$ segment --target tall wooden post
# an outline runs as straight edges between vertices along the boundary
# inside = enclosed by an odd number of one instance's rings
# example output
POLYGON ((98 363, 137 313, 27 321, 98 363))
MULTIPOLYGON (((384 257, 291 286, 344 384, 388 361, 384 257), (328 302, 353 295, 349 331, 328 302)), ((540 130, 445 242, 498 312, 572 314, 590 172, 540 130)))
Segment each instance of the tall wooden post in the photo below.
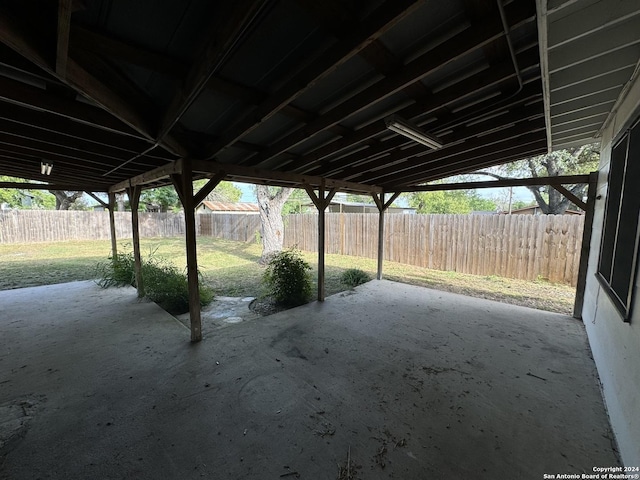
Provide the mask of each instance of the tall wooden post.
POLYGON ((377 279, 381 280, 383 276, 384 247, 384 220, 385 208, 383 207, 385 199, 385 194, 381 192, 380 197, 380 201, 378 205, 379 212, 378 227, 378 240, 377 263, 377 279))
POLYGON ((140 248, 139 225, 138 211, 141 188, 140 186, 132 186, 127 188, 131 209, 132 231, 132 238, 135 267, 135 278, 138 297, 144 297, 145 294, 144 285, 142 274, 142 268, 140 248))
POLYGON ((318 295, 317 297, 318 301, 324 301, 325 297, 325 216, 326 209, 337 190, 334 187, 325 197, 325 187, 322 183, 318 189, 318 194, 317 196, 311 187, 307 187, 306 190, 310 198, 318 210, 318 295))
POLYGON ((115 193, 109 191, 108 196, 108 205, 110 228, 110 233, 112 253, 112 257, 114 260, 117 256, 117 243, 115 223, 115 193))
POLYGON ((325 297, 325 235, 326 231, 325 220, 325 211, 326 209, 324 185, 321 185, 318 190, 318 196, 320 200, 322 209, 318 208, 318 286, 318 301, 324 301, 325 297))
POLYGON ((372 196, 379 211, 378 236, 377 268, 377 279, 381 281, 383 274, 384 248, 384 234, 385 218, 384 213, 400 194, 399 192, 394 193, 389 200, 385 202, 385 194, 383 191, 379 196, 373 192, 372 196))
POLYGON ((597 188, 598 172, 591 172, 589 176, 589 181, 587 201, 587 207, 584 221, 580 260, 573 313, 573 317, 577 319, 582 319, 582 313, 584 301, 588 266, 588 262, 590 254, 591 239, 595 206, 597 188))
POLYGON ((195 212, 196 205, 206 197, 225 176, 222 172, 216 174, 195 196, 193 190, 193 177, 190 160, 183 160, 182 173, 171 175, 174 186, 183 206, 185 221, 185 233, 187 268, 187 275, 189 298, 189 303, 191 342, 198 342, 202 340, 201 308, 200 302, 198 270, 197 263, 197 238, 195 212))

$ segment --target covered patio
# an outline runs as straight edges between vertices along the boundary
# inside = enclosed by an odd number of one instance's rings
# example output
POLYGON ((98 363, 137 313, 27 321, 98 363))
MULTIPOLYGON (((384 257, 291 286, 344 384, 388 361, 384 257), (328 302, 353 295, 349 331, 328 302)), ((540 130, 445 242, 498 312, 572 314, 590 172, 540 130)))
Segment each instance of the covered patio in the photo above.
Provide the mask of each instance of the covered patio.
POLYGON ((583 324, 570 317, 386 281, 374 281, 348 292, 275 315, 217 328, 205 341, 191 345, 187 328, 154 304, 138 300, 134 288, 101 290, 92 281, 0 292, 0 363, 3 373, 0 394, 0 454, 5 455, 0 474, 1 479, 64 478, 68 480, 94 478, 334 479, 339 478, 543 478, 543 473, 592 473, 592 467, 619 464, 583 324), (348 465, 353 477, 337 476, 348 465))
MULTIPOLYGON (((141 190, 173 184, 184 206, 190 301, 190 333, 152 304, 139 303, 133 290, 100 291, 90 283, 0 293, 3 424, 18 428, 0 473, 5 478, 190 478, 287 478, 336 478, 337 464, 352 459, 362 478, 422 478, 430 472, 444 478, 540 478, 545 473, 585 472, 617 463, 583 324, 569 318, 382 282, 371 283, 353 295, 332 298, 259 321, 227 327, 202 343, 194 209, 223 179, 305 189, 318 209, 318 300, 323 300, 324 212, 337 190, 372 195, 379 212, 379 245, 383 244, 385 212, 400 192, 522 184, 550 185, 587 211, 575 317, 585 317, 623 459, 630 466, 638 466, 638 327, 620 322, 593 279, 600 249, 604 204, 621 196, 607 187, 611 148, 640 109, 640 7, 635 0, 472 0, 440 2, 425 0, 336 1, 268 0, 154 2, 8 0, 0 8, 0 174, 27 180, 29 189, 87 191, 114 213, 115 195, 125 191, 130 198, 138 287, 142 295, 137 213, 141 190), (599 174, 438 186, 434 180, 593 141, 603 138, 603 162, 599 174), (571 185, 589 183, 588 200, 572 196, 571 185), (208 179, 204 187, 194 192, 196 179, 208 179)), ((634 222, 636 244, 620 251, 619 264, 636 265, 639 233, 634 222)), ((623 281, 630 291, 636 277, 633 269, 623 281)), ((7 181, 0 188, 26 188, 26 184, 7 181)), ((633 317, 630 293, 625 322, 633 317)), ((382 277, 382 250, 380 246, 378 278, 382 277)), ((631 171, 629 191, 638 182, 631 171)))

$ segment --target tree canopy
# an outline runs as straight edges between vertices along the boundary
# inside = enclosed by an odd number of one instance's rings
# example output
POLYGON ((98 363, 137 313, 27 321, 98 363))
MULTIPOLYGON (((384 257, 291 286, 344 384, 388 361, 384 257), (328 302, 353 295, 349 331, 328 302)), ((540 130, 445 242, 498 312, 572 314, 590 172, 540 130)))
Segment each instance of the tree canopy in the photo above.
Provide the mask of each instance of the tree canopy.
MULTIPOLYGON (((157 205, 162 212, 180 210, 182 207, 179 197, 173 186, 168 186, 153 188, 145 190, 141 193, 140 201, 144 204, 157 205)), ((233 202, 238 202, 242 195, 242 191, 231 182, 221 181, 212 192, 207 195, 206 200, 212 201, 233 202)), ((204 179, 195 181, 193 184, 196 192, 206 184, 208 180, 204 179)))
MULTIPOLYGON (((10 189, 0 189, 0 204, 5 204, 11 208, 54 209, 56 204, 55 197, 45 190, 33 190, 12 188, 10 189)), ((6 176, 0 176, 0 181, 5 182, 13 182, 22 183, 27 182, 23 179, 6 176)))
POLYGON ((496 211, 496 202, 490 199, 481 197, 475 190, 453 190, 451 191, 411 192, 406 195, 409 205, 416 208, 418 214, 466 214, 476 211, 496 211))
MULTIPOLYGON (((532 157, 496 167, 477 173, 483 175, 487 175, 499 179, 509 178, 548 177, 564 175, 585 174, 597 170, 599 163, 599 144, 594 143, 582 146, 556 151, 546 155, 532 157)), ((546 214, 563 214, 571 204, 570 200, 554 189, 548 186, 528 186, 541 210, 546 214)), ((580 199, 585 196, 587 184, 565 186, 580 199)))

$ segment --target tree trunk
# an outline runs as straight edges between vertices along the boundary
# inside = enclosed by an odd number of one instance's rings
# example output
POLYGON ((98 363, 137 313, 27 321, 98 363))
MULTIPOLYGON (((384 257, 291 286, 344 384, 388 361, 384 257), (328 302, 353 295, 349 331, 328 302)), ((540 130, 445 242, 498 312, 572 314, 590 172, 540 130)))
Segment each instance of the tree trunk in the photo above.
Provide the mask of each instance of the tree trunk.
POLYGON ((125 194, 123 193, 118 193, 120 194, 116 194, 117 210, 117 211, 122 212, 126 211, 125 206, 125 194))
POLYGON ((269 261, 272 255, 282 250, 284 237, 284 225, 282 215, 282 209, 286 201, 292 192, 293 188, 281 188, 274 192, 267 186, 257 185, 256 190, 257 197, 262 230, 262 243, 263 249, 260 263, 265 264, 269 261))
POLYGON ((79 191, 67 193, 66 191, 56 190, 48 190, 56 197, 56 210, 69 210, 70 206, 79 198, 83 195, 83 191, 79 191))

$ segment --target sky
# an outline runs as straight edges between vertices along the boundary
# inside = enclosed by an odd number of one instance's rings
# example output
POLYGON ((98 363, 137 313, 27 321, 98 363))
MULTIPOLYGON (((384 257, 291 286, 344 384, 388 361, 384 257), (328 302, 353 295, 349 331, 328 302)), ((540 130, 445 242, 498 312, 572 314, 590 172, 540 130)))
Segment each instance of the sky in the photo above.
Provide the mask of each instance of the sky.
MULTIPOLYGON (((256 200, 254 190, 252 184, 238 183, 234 183, 234 185, 241 189, 242 193, 241 202, 255 202, 256 200)), ((530 192, 526 187, 513 187, 513 202, 520 200, 529 203, 534 201, 533 195, 530 192)), ((500 188, 489 188, 487 189, 478 189, 477 192, 482 196, 486 198, 500 197, 505 194, 506 189, 500 188)))

